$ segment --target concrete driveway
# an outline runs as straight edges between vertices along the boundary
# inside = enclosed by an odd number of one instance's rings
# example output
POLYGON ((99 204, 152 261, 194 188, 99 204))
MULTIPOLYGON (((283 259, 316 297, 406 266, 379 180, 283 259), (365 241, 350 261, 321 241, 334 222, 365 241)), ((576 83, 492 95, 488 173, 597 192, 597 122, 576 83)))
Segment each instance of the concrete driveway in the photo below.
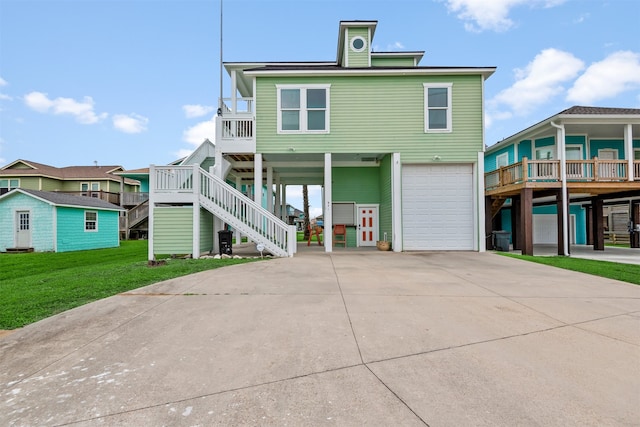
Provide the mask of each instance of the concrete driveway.
POLYGON ((504 257, 493 253, 402 253, 345 251, 332 253, 301 253, 296 257, 229 267, 171 280, 71 310, 0 338, 0 425, 203 425, 321 425, 458 426, 475 425, 637 426, 640 419, 640 287, 504 257))

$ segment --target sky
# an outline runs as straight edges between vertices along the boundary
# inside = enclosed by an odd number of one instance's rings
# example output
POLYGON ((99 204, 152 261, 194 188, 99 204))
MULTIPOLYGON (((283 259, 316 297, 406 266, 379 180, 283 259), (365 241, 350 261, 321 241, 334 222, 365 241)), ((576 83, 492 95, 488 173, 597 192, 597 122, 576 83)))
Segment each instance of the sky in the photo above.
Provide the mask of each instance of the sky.
MULTIPOLYGON (((186 155, 207 138, 214 140, 214 117, 220 90, 220 0, 0 0, 0 167, 21 158, 58 167, 77 165, 119 165, 129 169, 166 164, 186 155)), ((491 145, 573 105, 640 108, 640 1, 632 0, 223 0, 223 61, 335 61, 339 20, 378 20, 372 48, 376 51, 426 51, 420 65, 498 67, 485 84, 485 144, 491 145)), ((287 202, 302 209, 301 187, 288 187, 287 202)), ((320 213, 320 188, 310 188, 312 218, 320 213)), ((230 97, 229 77, 223 73, 223 96, 230 97)))

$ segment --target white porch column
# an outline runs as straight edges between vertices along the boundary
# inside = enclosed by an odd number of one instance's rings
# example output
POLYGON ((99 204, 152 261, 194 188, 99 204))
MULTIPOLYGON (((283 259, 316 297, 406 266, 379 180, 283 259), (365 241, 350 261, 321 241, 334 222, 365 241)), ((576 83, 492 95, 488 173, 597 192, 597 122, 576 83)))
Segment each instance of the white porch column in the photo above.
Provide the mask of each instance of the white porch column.
POLYGON ((262 154, 256 153, 254 157, 254 201, 262 206, 262 180, 263 182, 262 175, 262 154))
MULTIPOLYGON (((236 178, 235 185, 236 189, 238 192, 242 192, 242 178, 238 176, 236 178)), ((242 235, 240 231, 239 230, 235 230, 234 229, 235 233, 236 244, 238 244, 242 243, 242 235)))
POLYGON ((222 150, 217 147, 216 146, 214 153, 214 159, 213 174, 218 177, 223 179, 224 177, 222 176, 223 172, 223 163, 222 150))
POLYGON ((331 153, 325 153, 324 160, 324 195, 325 193, 323 210, 324 230, 324 240, 325 252, 332 252, 332 177, 332 157, 331 153))
POLYGON ((279 218, 281 218, 282 207, 281 204, 281 185, 280 178, 278 174, 276 174, 275 179, 276 190, 275 197, 275 215, 279 218))
POLYGON ((563 252, 564 256, 569 256, 569 240, 568 223, 569 225, 568 216, 568 201, 567 199, 568 195, 566 178, 567 180, 566 171, 566 150, 565 131, 564 124, 559 125, 551 121, 550 124, 557 129, 556 142, 558 154, 560 162, 560 174, 562 198, 562 216, 563 238, 563 252))
POLYGON ((193 182, 193 220, 192 253, 192 259, 198 259, 200 255, 200 205, 199 201, 200 187, 199 165, 195 164, 192 166, 193 182))
POLYGON ((281 214, 280 217, 284 222, 288 223, 287 199, 286 194, 286 184, 282 184, 283 187, 282 196, 281 214))
POLYGON ((269 212, 274 213, 273 198, 273 167, 269 166, 267 166, 267 177, 266 181, 267 191, 267 207, 266 207, 269 212))
POLYGON ((155 166, 150 164, 149 171, 149 185, 148 216, 148 260, 150 261, 155 259, 154 254, 154 214, 155 198, 156 176, 155 166))
POLYGON ((476 208, 477 216, 476 222, 477 250, 480 252, 486 252, 485 223, 484 185, 484 152, 480 151, 478 154, 478 160, 474 167, 475 184, 476 188, 474 204, 476 208))
POLYGON ((237 114, 237 72, 236 70, 232 70, 231 75, 231 104, 232 114, 237 114))
POLYGON ((633 182, 634 178, 634 152, 633 147, 632 128, 632 124, 626 124, 624 131, 624 140, 625 152, 627 157, 628 165, 628 180, 633 182))
POLYGON ((401 193, 402 189, 401 176, 401 162, 400 153, 393 153, 391 173, 392 197, 392 250, 395 252, 401 252, 403 247, 402 232, 402 210, 401 193))

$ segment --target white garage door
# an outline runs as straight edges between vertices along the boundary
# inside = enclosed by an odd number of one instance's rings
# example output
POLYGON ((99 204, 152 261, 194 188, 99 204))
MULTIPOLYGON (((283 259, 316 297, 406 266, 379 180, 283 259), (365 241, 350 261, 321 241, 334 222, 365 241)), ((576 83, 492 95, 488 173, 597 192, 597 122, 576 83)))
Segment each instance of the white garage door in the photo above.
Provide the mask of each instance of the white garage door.
POLYGON ((402 184, 403 244, 404 250, 474 250, 474 222, 472 165, 402 165, 402 184))
MULTIPOLYGON (((533 214, 533 244, 557 244, 558 240, 557 235, 558 231, 557 230, 557 214, 533 214)), ((575 244, 576 228, 575 215, 569 215, 570 223, 569 225, 570 233, 569 239, 571 244, 575 244)))

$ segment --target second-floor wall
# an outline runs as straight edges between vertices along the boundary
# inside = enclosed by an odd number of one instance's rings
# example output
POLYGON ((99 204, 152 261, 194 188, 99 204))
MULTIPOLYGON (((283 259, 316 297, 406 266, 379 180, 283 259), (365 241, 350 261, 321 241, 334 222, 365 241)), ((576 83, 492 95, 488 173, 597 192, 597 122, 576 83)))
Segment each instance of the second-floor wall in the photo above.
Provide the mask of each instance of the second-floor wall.
POLYGON ((384 75, 300 76, 256 77, 256 91, 256 151, 264 153, 316 153, 320 152, 355 153, 401 152, 405 162, 433 161, 434 156, 447 162, 472 162, 477 160, 477 153, 483 150, 483 106, 482 97, 484 78, 482 74, 458 75, 429 75, 425 73, 413 75, 384 75), (294 96, 293 103, 289 103, 288 96, 294 96), (293 116, 293 122, 288 121, 293 116))

